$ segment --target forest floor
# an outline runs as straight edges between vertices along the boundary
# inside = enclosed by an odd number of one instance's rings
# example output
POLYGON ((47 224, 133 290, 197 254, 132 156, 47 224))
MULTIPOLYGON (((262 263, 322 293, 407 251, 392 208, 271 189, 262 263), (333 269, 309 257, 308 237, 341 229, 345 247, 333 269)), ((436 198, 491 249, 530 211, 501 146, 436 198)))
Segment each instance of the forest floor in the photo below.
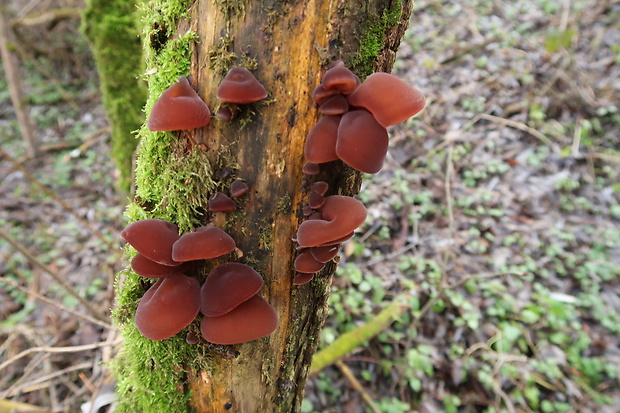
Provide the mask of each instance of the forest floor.
MULTIPOLYGON (((620 2, 616 0, 443 1, 419 0, 393 72, 426 93, 428 105, 420 115, 392 129, 390 152, 381 172, 366 179, 359 197, 369 207, 369 220, 343 250, 330 301, 330 316, 322 335, 322 347, 368 320, 391 303, 400 302, 408 310, 390 327, 338 363, 309 378, 303 412, 620 412, 620 2)), ((35 162, 27 159, 3 74, 0 78, 0 334, 0 412, 4 399, 40 406, 55 412, 78 412, 83 403, 95 400, 105 406, 111 379, 105 365, 113 356, 119 340, 117 329, 89 314, 54 277, 62 280, 99 309, 113 305, 113 276, 122 268, 119 232, 124 225, 123 204, 113 189, 115 170, 109 156, 109 135, 92 58, 75 19, 69 18, 52 25, 21 27, 23 77, 30 111, 44 155, 35 162)), ((20 2, 29 5, 48 6, 50 2, 20 2)), ((69 0, 57 4, 75 6, 69 0)))

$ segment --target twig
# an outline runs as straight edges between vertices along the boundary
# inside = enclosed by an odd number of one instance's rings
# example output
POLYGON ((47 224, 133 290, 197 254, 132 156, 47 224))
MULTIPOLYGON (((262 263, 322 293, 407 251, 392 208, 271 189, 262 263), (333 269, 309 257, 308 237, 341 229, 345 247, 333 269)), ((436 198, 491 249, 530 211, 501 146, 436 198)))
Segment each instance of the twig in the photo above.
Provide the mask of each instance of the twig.
POLYGON ((375 413, 381 413, 381 411, 375 403, 371 396, 366 392, 361 384, 352 372, 345 363, 338 359, 335 364, 341 372, 350 383, 355 390, 360 394, 363 400, 367 403, 371 410, 375 413))
POLYGON ((32 381, 21 384, 20 386, 16 388, 9 394, 7 394, 7 398, 18 394, 28 393, 42 388, 41 384, 70 372, 78 370, 82 370, 87 369, 93 366, 92 360, 87 362, 83 362, 79 364, 71 366, 65 368, 46 375, 37 378, 32 380, 32 381))
POLYGON ((84 351, 93 350, 110 346, 114 346, 122 342, 122 338, 118 338, 112 342, 99 342, 91 344, 75 346, 57 347, 44 346, 34 347, 25 350, 5 361, 4 363, 0 364, 0 371, 1 371, 8 366, 18 360, 33 353, 43 352, 56 354, 65 353, 74 353, 84 351))
POLYGON ((56 23, 62 20, 74 19, 78 20, 81 19, 81 14, 79 10, 71 8, 60 8, 52 10, 46 12, 29 15, 19 18, 15 18, 11 20, 11 26, 33 26, 56 23))
POLYGON ((15 44, 14 37, 9 24, 7 8, 8 4, 8 0, 0 0, 0 52, 10 95, 12 103, 22 135, 28 147, 28 153, 31 158, 36 158, 39 154, 38 142, 34 134, 34 129, 30 117, 28 113, 19 70, 19 62, 12 50, 15 44))
POLYGON ((0 278, 0 282, 4 283, 12 287, 20 290, 40 301, 47 303, 56 307, 62 311, 69 313, 76 317, 81 318, 91 323, 96 324, 103 327, 107 329, 116 329, 116 327, 111 324, 92 317, 86 314, 83 314, 77 311, 63 305, 32 290, 26 288, 20 285, 16 282, 10 279, 6 278, 0 278))
POLYGON ((16 168, 20 170, 28 180, 38 186, 48 195, 61 205, 63 209, 72 215, 86 227, 92 231, 95 236, 113 250, 117 249, 117 245, 115 245, 111 242, 98 230, 92 226, 90 222, 81 217, 74 209, 61 199, 54 191, 43 184, 16 160, 0 147, 0 155, 8 160, 16 168))
POLYGON ((85 308, 92 316, 104 322, 105 322, 109 319, 98 310, 87 300, 78 293, 66 280, 43 263, 31 252, 24 246, 9 236, 4 230, 0 229, 0 237, 4 239, 27 258, 31 263, 45 272, 49 275, 71 295, 75 297, 85 308))
POLYGON ((506 125, 513 128, 518 129, 531 135, 538 139, 545 144, 549 146, 553 146, 553 142, 543 134, 535 129, 534 129, 523 123, 507 119, 492 115, 482 113, 473 118, 471 124, 478 122, 473 120, 476 119, 483 119, 494 122, 506 125))
POLYGON ((50 412, 50 410, 48 409, 24 403, 17 402, 5 399, 0 399, 0 413, 25 412, 50 412))

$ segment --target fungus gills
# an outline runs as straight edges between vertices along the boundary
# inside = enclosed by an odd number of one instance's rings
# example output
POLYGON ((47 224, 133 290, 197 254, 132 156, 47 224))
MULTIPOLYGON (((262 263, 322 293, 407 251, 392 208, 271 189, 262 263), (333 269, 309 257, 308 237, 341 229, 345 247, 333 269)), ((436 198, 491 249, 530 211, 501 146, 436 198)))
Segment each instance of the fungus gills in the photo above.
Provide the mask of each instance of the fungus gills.
POLYGON ((164 91, 154 105, 148 117, 147 126, 150 131, 166 131, 195 129, 204 126, 209 123, 211 116, 210 110, 207 106, 190 85, 187 77, 180 77, 178 81, 164 91))

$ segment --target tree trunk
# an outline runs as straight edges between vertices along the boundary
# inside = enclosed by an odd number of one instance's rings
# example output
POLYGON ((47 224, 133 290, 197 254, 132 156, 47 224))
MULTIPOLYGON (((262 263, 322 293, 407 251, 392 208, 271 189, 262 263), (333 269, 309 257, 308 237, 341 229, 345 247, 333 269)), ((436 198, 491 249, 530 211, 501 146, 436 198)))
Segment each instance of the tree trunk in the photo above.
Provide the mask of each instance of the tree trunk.
POLYGON ((138 36, 140 32, 136 5, 137 1, 123 0, 86 0, 87 7, 83 14, 81 29, 89 42, 97 65, 104 105, 111 130, 111 155, 120 173, 116 185, 120 192, 126 194, 130 193, 133 166, 132 161, 138 142, 134 133, 144 121, 143 109, 146 99, 146 87, 140 78, 144 66, 140 58, 141 54, 140 42, 138 36))
MULTIPOLYGON (((327 312, 327 299, 336 265, 333 261, 311 282, 302 286, 293 286, 295 247, 291 239, 302 219, 301 209, 306 201, 301 182, 328 181, 331 194, 354 195, 359 189, 361 175, 337 161, 323 166, 319 175, 312 177, 302 174, 304 139, 319 117, 310 96, 331 61, 341 59, 362 78, 375 71, 390 71, 409 19, 413 2, 381 0, 362 2, 349 0, 272 2, 224 1, 199 0, 194 2, 147 3, 147 25, 145 46, 150 93, 147 111, 164 88, 180 75, 189 75, 190 82, 212 110, 217 106, 216 89, 229 68, 238 65, 249 67, 270 93, 266 101, 248 106, 232 123, 214 119, 206 127, 178 134, 141 132, 142 144, 137 169, 137 198, 128 211, 129 219, 162 218, 178 223, 184 232, 197 225, 212 223, 228 231, 242 252, 237 261, 250 265, 264 276, 265 284, 259 293, 275 307, 279 317, 278 329, 267 338, 235 346, 217 346, 204 342, 190 347, 181 336, 155 343, 140 336, 131 323, 137 300, 145 292, 138 277, 129 272, 120 290, 116 315, 123 327, 126 348, 116 364, 122 397, 119 411, 174 411, 221 412, 299 412, 306 380, 327 312), (234 214, 207 213, 206 201, 217 189, 226 192, 231 178, 221 178, 220 169, 230 167, 234 176, 246 180, 252 189, 234 214)), ((194 270, 202 278, 214 264, 194 270)), ((188 330, 198 331, 196 321, 188 330)))

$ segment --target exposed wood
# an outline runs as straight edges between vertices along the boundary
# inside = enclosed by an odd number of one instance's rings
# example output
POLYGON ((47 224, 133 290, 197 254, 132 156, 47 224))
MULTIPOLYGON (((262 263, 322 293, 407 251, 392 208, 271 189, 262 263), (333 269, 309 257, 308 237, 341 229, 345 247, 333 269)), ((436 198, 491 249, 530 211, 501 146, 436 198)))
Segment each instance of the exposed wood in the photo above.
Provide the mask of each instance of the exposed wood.
MULTIPOLYGON (((280 320, 278 329, 268 338, 237 346, 235 356, 213 354, 208 368, 190 374, 189 379, 192 395, 192 406, 199 412, 299 412, 310 364, 318 343, 318 335, 327 315, 326 303, 335 266, 331 264, 311 283, 301 286, 292 286, 294 250, 291 238, 302 219, 300 210, 306 200, 301 181, 307 177, 301 171, 304 162, 303 149, 306 135, 320 117, 313 106, 311 94, 329 64, 338 58, 353 63, 360 52, 362 34, 381 21, 381 16, 397 7, 399 22, 379 31, 385 44, 374 60, 374 70, 390 70, 410 15, 412 2, 369 1, 360 9, 358 1, 321 1, 302 2, 239 2, 241 9, 226 8, 227 2, 197 1, 192 7, 188 29, 195 31, 199 39, 193 51, 190 79, 206 102, 216 102, 216 88, 229 66, 256 59, 257 67, 254 73, 270 92, 269 103, 254 105, 255 113, 241 129, 239 121, 228 123, 215 121, 192 136, 198 144, 203 144, 215 155, 222 146, 231 145, 240 166, 239 175, 248 181, 252 189, 244 211, 245 217, 234 225, 230 232, 247 259, 251 259, 266 279, 261 293, 276 309, 280 320), (234 58, 226 62, 221 61, 222 52, 234 58), (266 233, 270 242, 265 244, 266 233)), ((359 189, 360 175, 338 162, 323 168, 321 174, 309 180, 326 180, 330 185, 330 193, 355 194, 359 189)))
POLYGON ((38 141, 34 133, 34 129, 29 115, 20 74, 19 71, 19 61, 17 55, 13 52, 15 42, 15 38, 10 26, 8 8, 9 0, 0 0, 0 53, 13 107, 18 121, 22 136, 26 143, 28 148, 28 153, 31 158, 37 157, 40 154, 38 141))

